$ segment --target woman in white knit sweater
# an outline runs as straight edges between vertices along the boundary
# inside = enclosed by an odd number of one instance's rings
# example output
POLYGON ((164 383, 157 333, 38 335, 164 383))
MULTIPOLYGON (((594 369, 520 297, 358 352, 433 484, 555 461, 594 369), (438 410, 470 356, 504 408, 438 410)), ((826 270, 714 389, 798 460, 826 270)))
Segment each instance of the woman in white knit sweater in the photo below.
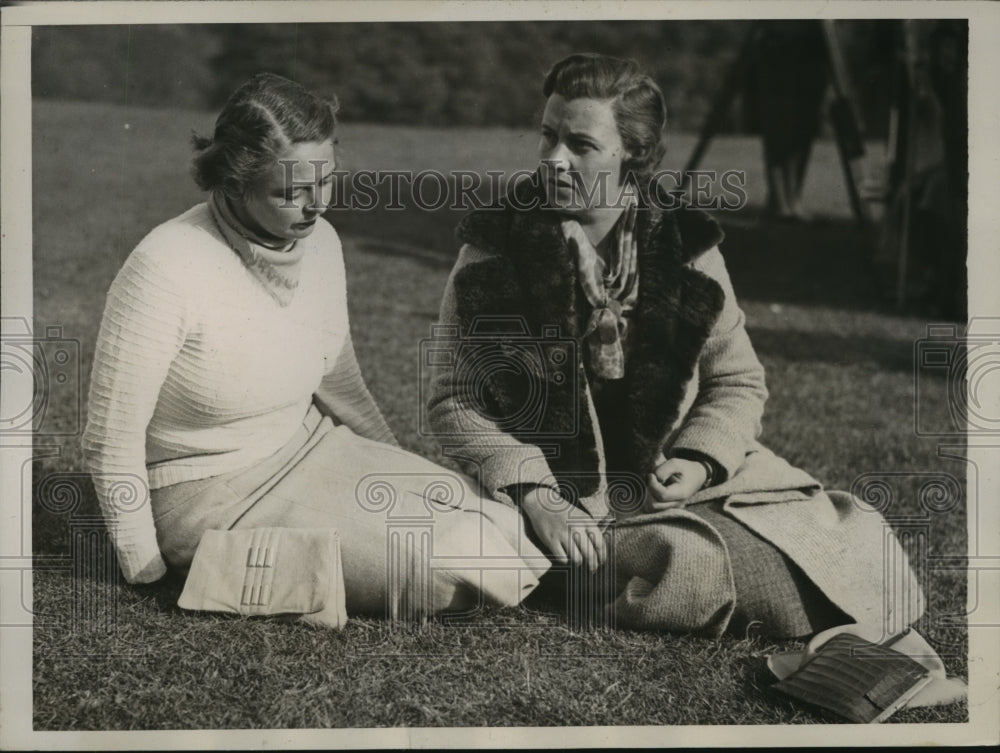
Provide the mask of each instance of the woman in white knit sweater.
POLYGON ((539 554, 518 538, 518 519, 508 507, 481 498, 470 481, 399 448, 363 381, 351 341, 343 260, 337 232, 321 217, 328 204, 335 167, 335 105, 274 74, 258 74, 237 89, 219 115, 212 138, 195 138, 194 177, 210 198, 153 230, 130 255, 109 291, 94 360, 84 450, 123 573, 130 583, 153 582, 165 574, 167 564, 185 571, 205 530, 260 527, 335 528, 340 534, 348 612, 426 613, 475 605, 483 599, 515 604, 530 590, 547 565, 543 556, 527 563, 518 553, 539 554), (396 554, 388 542, 393 520, 420 521, 427 537, 410 537, 396 554), (505 577, 482 578, 474 559, 481 556, 508 557, 505 577), (473 558, 447 570, 429 561, 432 538, 434 555, 473 558), (433 588, 427 591, 427 573, 433 572, 433 588), (473 515, 448 515, 457 507, 473 515))

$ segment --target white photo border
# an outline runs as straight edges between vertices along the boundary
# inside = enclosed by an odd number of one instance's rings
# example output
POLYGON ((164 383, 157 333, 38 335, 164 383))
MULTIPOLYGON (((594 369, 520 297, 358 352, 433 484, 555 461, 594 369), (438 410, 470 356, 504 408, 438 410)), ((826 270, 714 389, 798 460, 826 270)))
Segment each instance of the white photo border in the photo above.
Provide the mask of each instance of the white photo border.
MULTIPOLYGON (((969 18, 969 316, 1000 317, 1000 241, 1000 102, 995 73, 1000 70, 1000 5, 978 2, 720 2, 582 1, 550 2, 419 2, 400 1, 208 2, 52 2, 4 3, 0 46, 2 210, 2 269, 0 295, 3 316, 32 317, 32 250, 30 35, 35 25, 409 21, 533 20, 836 18, 969 18)), ((0 749, 146 749, 402 748, 639 747, 893 745, 997 743, 1000 726, 1000 627, 969 630, 969 723, 961 724, 738 726, 492 728, 448 728, 98 732, 37 732, 32 729, 32 628, 7 627, 0 630, 0 749)), ((22 531, 30 531, 30 520, 22 520, 21 470, 32 454, 31 441, 0 436, 0 492, 0 523, 0 619, 30 609, 30 549, 23 551, 22 531)), ((968 520, 970 541, 979 540, 981 557, 994 565, 969 574, 969 596, 993 594, 993 603, 973 605, 989 624, 1000 625, 1000 505, 979 504, 980 520, 968 520)), ((987 460, 979 464, 978 499, 1000 501, 1000 447, 969 439, 971 450, 987 460)), ((31 378, 3 376, 2 400, 23 403, 31 394, 31 378)))

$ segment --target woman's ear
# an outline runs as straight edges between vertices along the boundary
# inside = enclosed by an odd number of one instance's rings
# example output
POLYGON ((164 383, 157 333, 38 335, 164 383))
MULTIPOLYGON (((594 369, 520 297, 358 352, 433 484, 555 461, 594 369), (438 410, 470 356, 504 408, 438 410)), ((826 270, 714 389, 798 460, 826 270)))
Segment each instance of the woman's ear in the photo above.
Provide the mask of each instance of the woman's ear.
POLYGON ((631 152, 627 150, 624 150, 620 166, 620 175, 619 179, 621 183, 626 182, 627 176, 633 172, 636 162, 631 152))
POLYGON ((649 150, 647 149, 636 152, 631 150, 626 150, 622 165, 632 168, 641 167, 649 160, 649 150))

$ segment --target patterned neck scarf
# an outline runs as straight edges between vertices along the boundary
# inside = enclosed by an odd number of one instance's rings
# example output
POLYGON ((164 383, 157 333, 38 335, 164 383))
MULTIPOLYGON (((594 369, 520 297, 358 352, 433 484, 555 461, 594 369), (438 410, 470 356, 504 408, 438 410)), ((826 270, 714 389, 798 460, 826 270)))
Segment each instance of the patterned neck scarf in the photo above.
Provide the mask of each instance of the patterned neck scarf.
POLYGON ((623 344, 628 326, 626 315, 635 308, 638 295, 637 250, 630 227, 625 233, 623 224, 634 224, 636 205, 634 197, 630 197, 630 202, 619 219, 619 226, 614 238, 607 263, 601 257, 576 220, 563 220, 562 230, 571 248, 576 250, 578 275, 583 292, 592 309, 582 336, 587 343, 591 368, 596 376, 608 380, 621 379, 625 372, 623 344))
POLYGON ((288 306, 291 302, 298 284, 305 246, 292 241, 281 248, 270 247, 266 241, 245 226, 234 214, 225 196, 220 192, 213 192, 208 202, 214 219, 220 231, 232 249, 239 255, 246 266, 277 302, 283 307, 288 306))

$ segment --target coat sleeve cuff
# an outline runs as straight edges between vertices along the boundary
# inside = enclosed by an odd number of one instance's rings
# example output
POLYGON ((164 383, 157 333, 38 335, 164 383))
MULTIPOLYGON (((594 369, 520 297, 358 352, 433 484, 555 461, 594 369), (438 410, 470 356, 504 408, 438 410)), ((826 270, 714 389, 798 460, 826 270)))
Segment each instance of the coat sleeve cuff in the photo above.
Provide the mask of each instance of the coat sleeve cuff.
POLYGON ((726 480, 727 476, 726 470, 712 457, 702 452, 696 450, 684 448, 676 448, 671 452, 671 456, 700 463, 705 466, 707 478, 702 488, 705 488, 716 485, 726 480))
POLYGON ((543 454, 535 448, 525 448, 525 451, 507 451, 491 456, 483 462, 480 477, 488 492, 498 500, 513 506, 517 502, 509 492, 509 488, 525 485, 553 486, 553 475, 543 454))
POLYGON ((707 459, 715 465, 716 474, 713 479, 713 486, 730 479, 744 462, 747 448, 743 447, 741 442, 734 440, 734 433, 731 429, 727 431, 715 426, 703 426, 699 422, 686 426, 670 447, 664 449, 665 456, 690 457, 699 456, 707 459))

